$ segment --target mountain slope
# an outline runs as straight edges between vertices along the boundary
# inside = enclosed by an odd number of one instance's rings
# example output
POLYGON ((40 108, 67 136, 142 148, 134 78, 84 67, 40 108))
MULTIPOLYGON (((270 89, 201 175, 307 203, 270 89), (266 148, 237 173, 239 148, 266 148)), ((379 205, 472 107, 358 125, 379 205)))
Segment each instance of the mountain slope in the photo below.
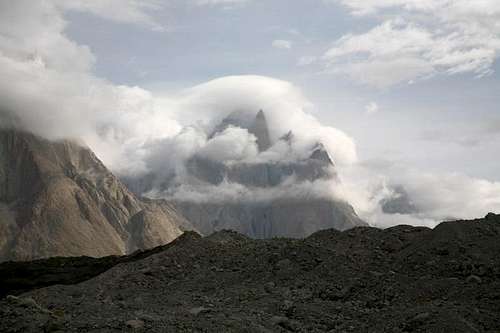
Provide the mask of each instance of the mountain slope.
POLYGON ((319 230, 328 229, 333 227, 338 230, 345 230, 357 226, 366 225, 363 221, 359 219, 351 206, 343 202, 324 199, 310 199, 302 200, 301 199, 275 199, 269 202, 225 203, 217 203, 205 202, 195 203, 183 201, 174 201, 175 206, 203 235, 208 235, 215 231, 227 229, 233 230, 254 238, 288 237, 301 238, 309 235, 319 230))
POLYGON ((0 260, 25 260, 53 256, 73 256, 77 255, 100 256, 112 254, 124 254, 140 248, 153 247, 170 241, 182 233, 180 226, 187 226, 186 221, 170 206, 164 209, 142 202, 123 185, 98 159, 89 149, 70 141, 51 142, 27 133, 13 130, 0 130, 0 260))
MULTIPOLYGON (((56 285, 0 300, 0 332, 37 332, 41 331, 92 332, 142 331, 153 332, 486 332, 498 332, 500 328, 500 241, 500 215, 489 214, 485 219, 441 223, 434 230, 422 227, 399 226, 383 230, 374 228, 358 227, 347 231, 325 230, 300 240, 278 238, 269 240, 254 240, 233 232, 222 231, 204 238, 189 232, 171 244, 149 253, 148 257, 107 258, 119 264, 108 271, 82 283, 75 271, 87 272, 90 265, 87 257, 67 260, 69 275, 54 274, 56 285)), ((10 270, 22 278, 23 267, 28 269, 31 263, 0 264, 0 285, 6 285, 10 270)), ((41 268, 41 278, 47 277, 47 266, 35 262, 32 266, 41 268)), ((61 271, 61 265, 53 265, 55 271, 61 271)), ((37 276, 34 269, 29 276, 37 276)))

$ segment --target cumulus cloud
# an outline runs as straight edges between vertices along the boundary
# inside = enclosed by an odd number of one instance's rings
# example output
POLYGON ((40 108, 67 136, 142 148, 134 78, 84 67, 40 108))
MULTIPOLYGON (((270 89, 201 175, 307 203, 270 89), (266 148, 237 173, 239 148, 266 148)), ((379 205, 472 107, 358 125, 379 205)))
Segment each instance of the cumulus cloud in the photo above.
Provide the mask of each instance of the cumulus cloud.
POLYGON ((395 162, 382 164, 378 162, 374 165, 373 163, 362 163, 342 170, 343 183, 336 187, 337 195, 347 199, 356 208, 359 215, 375 226, 388 227, 397 224, 423 225, 432 227, 445 220, 468 219, 479 218, 489 212, 500 212, 500 183, 471 177, 457 173, 433 173, 415 169, 395 162), (416 212, 405 214, 388 214, 383 211, 381 203, 386 199, 393 199, 397 194, 394 189, 398 187, 402 187, 408 195, 412 205, 416 207, 416 212))
POLYGON ((288 40, 274 40, 272 43, 272 45, 274 48, 287 50, 292 48, 292 42, 288 40))
POLYGON ((219 161, 223 162, 228 161, 239 161, 248 158, 253 158, 258 154, 258 150, 255 136, 251 134, 245 129, 237 127, 229 127, 222 132, 216 134, 214 138, 208 141, 206 145, 199 151, 199 156, 215 161, 219 161))
POLYGON ((7 4, 2 1, 0 13, 0 73, 3 79, 0 85, 0 117, 3 125, 14 125, 48 138, 76 137, 84 139, 110 165, 127 165, 131 168, 140 168, 140 159, 127 164, 122 163, 127 155, 131 152, 145 140, 166 136, 173 131, 179 130, 175 122, 167 119, 167 115, 159 110, 157 103, 149 92, 141 88, 114 85, 92 74, 95 57, 87 46, 78 44, 68 38, 65 33, 67 23, 64 18, 65 7, 57 1, 33 1, 22 0, 7 4))
POLYGON ((245 186, 239 183, 224 181, 220 184, 216 185, 206 184, 191 184, 186 182, 177 187, 162 191, 155 189, 146 194, 150 198, 167 198, 184 202, 209 203, 230 203, 245 202, 250 204, 255 203, 268 203, 278 198, 280 199, 297 198, 305 200, 328 198, 332 198, 333 193, 332 189, 336 184, 330 180, 322 179, 310 181, 297 182, 293 177, 289 177, 286 181, 277 186, 264 188, 258 188, 245 186))
POLYGON ((353 14, 358 16, 373 15, 383 19, 381 23, 365 33, 344 35, 322 57, 329 71, 345 74, 359 82, 381 88, 420 79, 425 79, 439 74, 448 75, 467 73, 480 77, 491 74, 493 64, 500 52, 500 28, 497 23, 500 18, 500 11, 495 0, 474 1, 456 0, 425 1, 407 0, 378 0, 372 1, 340 0, 341 3, 351 9, 353 14))
POLYGON ((314 115, 314 106, 302 93, 300 89, 289 82, 267 77, 247 75, 249 76, 232 76, 216 79, 184 90, 174 95, 162 95, 163 100, 168 102, 168 113, 182 125, 189 126, 195 122, 208 133, 227 116, 234 111, 249 111, 252 117, 259 110, 264 110, 269 125, 271 142, 275 143, 281 136, 292 130, 300 146, 309 147, 316 142, 322 142, 332 154, 337 164, 351 164, 357 160, 356 148, 353 139, 343 132, 333 127, 322 125, 314 115))

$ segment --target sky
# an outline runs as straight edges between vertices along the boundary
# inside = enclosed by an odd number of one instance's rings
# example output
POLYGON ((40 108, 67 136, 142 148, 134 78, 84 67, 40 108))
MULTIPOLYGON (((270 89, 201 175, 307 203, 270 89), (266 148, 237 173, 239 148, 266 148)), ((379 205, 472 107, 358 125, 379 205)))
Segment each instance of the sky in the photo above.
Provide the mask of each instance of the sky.
POLYGON ((166 0, 15 1, 0 0, 0 71, 5 79, 0 88, 4 110, 30 130, 50 138, 72 136, 84 138, 105 162, 118 172, 133 172, 119 169, 126 164, 136 171, 144 167, 150 141, 170 138, 191 122, 217 115, 217 109, 231 109, 241 105, 276 110, 275 123, 298 127, 305 121, 304 138, 320 132, 328 142, 345 183, 343 194, 361 214, 383 226, 392 224, 392 218, 377 216, 375 207, 386 184, 403 184, 413 198, 427 212, 408 218, 409 223, 427 223, 448 217, 471 218, 500 208, 500 159, 496 158, 500 147, 500 78, 499 74, 500 38, 500 6, 496 0, 166 0), (293 120, 287 119, 287 111, 294 115, 293 120))

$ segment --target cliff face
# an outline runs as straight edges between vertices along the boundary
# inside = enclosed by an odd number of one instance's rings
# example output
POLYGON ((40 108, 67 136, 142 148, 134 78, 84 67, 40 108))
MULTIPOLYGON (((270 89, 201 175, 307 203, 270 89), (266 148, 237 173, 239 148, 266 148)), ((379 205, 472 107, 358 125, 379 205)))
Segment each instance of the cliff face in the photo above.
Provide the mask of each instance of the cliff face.
POLYGON ((271 147, 271 142, 269 134, 269 130, 267 125, 267 121, 264 113, 261 109, 257 114, 252 125, 248 129, 250 133, 254 134, 257 139, 257 144, 260 151, 264 151, 271 147))
POLYGON ((0 260, 27 260, 41 257, 82 255, 93 256, 101 256, 113 254, 124 254, 137 249, 160 245, 172 240, 182 232, 180 226, 186 226, 186 221, 171 207, 161 209, 150 204, 142 202, 121 183, 99 160, 90 150, 70 141, 51 142, 26 133, 12 130, 0 130, 0 260))
POLYGON ((356 214, 352 207, 348 203, 324 199, 276 199, 268 202, 202 203, 196 203, 181 201, 175 203, 176 207, 201 233, 208 235, 215 231, 227 229, 233 230, 253 238, 262 238, 283 237, 302 238, 322 229, 334 228, 338 230, 345 230, 357 226, 366 225, 356 214))

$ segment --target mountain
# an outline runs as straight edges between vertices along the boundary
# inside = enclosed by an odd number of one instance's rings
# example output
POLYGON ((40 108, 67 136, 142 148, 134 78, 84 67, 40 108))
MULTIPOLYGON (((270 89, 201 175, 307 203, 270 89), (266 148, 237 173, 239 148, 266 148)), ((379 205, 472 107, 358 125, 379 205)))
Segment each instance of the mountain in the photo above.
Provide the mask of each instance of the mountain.
POLYGON ((0 133, 0 260, 25 260, 55 256, 70 256, 83 255, 97 257, 113 254, 122 255, 138 249, 148 248, 167 243, 181 234, 184 229, 191 229, 190 225, 168 202, 144 202, 126 188, 101 162, 89 149, 76 142, 66 141, 52 142, 21 131, 2 129, 0 133))
POLYGON ((422 227, 399 226, 383 230, 360 226, 347 231, 323 230, 301 240, 278 238, 266 240, 255 240, 233 232, 221 231, 204 238, 192 232, 186 233, 170 244, 146 252, 124 257, 90 258, 54 258, 32 262, 0 264, 0 332, 16 332, 294 332, 500 332, 500 241, 500 215, 488 214, 487 218, 469 221, 444 222, 433 229, 422 227))
MULTIPOLYGON (((138 195, 145 195, 152 192, 168 193, 175 192, 176 186, 188 184, 192 193, 208 187, 218 188, 214 193, 201 200, 194 200, 176 197, 169 199, 182 214, 205 236, 217 230, 230 229, 254 238, 268 238, 277 236, 301 238, 307 236, 318 230, 332 228, 343 230, 367 224, 359 218, 350 204, 342 200, 316 194, 306 190, 301 193, 290 193, 288 186, 292 183, 298 185, 320 181, 340 183, 332 158, 324 146, 319 142, 311 146, 305 157, 293 157, 272 160, 266 159, 251 161, 223 161, 215 160, 196 154, 187 160, 182 180, 178 180, 174 175, 161 180, 150 174, 140 179, 125 179, 125 183, 138 195), (250 193, 244 197, 221 198, 222 188, 234 186, 250 193)), ((233 113, 221 121, 209 137, 213 137, 222 132, 230 126, 243 128, 255 135, 259 152, 265 154, 271 146, 269 126, 264 112, 261 110, 252 117, 242 113, 233 113)), ((292 151, 295 143, 293 130, 281 137, 278 142, 292 151)))

